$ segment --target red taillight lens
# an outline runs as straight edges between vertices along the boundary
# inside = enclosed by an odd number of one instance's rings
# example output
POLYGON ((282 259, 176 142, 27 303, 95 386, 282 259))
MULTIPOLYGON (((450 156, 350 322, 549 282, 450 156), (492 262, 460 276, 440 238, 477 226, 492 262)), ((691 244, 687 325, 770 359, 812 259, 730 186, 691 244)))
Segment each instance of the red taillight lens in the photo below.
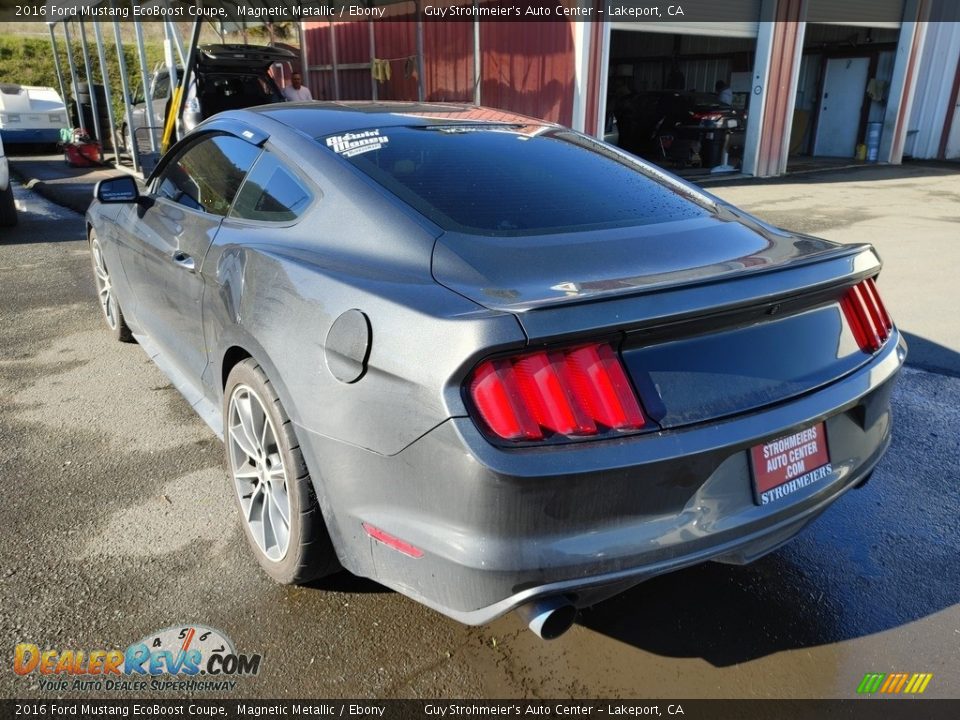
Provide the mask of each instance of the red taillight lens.
POLYGON ((873 278, 869 278, 848 289, 841 300, 841 308, 860 348, 867 352, 873 352, 880 348, 889 336, 893 325, 880 297, 873 278))
POLYGON ((715 122, 720 121, 724 117, 723 113, 701 112, 695 112, 691 114, 695 119, 703 121, 708 121, 715 122))
POLYGON ((624 431, 642 428, 647 423, 642 410, 617 354, 609 344, 593 344, 569 349, 534 352, 510 358, 486 360, 477 367, 469 382, 469 394, 483 422, 497 437, 513 441, 539 441, 553 434, 571 437, 595 436, 613 431, 624 431))

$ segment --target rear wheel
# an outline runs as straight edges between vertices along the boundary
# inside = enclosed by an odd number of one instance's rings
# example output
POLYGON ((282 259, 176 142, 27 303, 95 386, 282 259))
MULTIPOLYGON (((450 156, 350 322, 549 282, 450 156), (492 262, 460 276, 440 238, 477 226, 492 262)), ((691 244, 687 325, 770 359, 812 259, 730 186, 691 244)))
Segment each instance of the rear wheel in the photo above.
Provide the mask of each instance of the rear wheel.
POLYGON ((251 358, 234 366, 228 378, 224 393, 224 434, 227 466, 245 535, 261 567, 276 581, 285 584, 304 583, 339 570, 340 566, 325 526, 313 485, 291 423, 266 375, 251 358))
POLYGON ((12 184, 8 183, 7 188, 0 192, 0 226, 5 227, 11 227, 17 225, 18 219, 12 184))
POLYGON ((116 340, 123 342, 135 342, 132 333, 125 321, 123 314, 115 294, 111 277, 106 265, 101 246, 95 232, 91 231, 90 236, 90 251, 99 303, 106 322, 116 340))

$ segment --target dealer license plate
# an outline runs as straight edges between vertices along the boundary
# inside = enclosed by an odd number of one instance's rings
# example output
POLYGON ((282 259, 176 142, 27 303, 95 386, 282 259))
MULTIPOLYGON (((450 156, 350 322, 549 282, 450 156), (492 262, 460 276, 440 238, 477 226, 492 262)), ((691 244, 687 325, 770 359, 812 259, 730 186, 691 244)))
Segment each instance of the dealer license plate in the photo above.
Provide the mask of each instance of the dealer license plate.
POLYGON ((814 426, 751 448, 750 456, 756 504, 763 505, 785 501, 793 494, 805 488, 820 482, 832 474, 825 427, 825 423, 821 422, 814 426))

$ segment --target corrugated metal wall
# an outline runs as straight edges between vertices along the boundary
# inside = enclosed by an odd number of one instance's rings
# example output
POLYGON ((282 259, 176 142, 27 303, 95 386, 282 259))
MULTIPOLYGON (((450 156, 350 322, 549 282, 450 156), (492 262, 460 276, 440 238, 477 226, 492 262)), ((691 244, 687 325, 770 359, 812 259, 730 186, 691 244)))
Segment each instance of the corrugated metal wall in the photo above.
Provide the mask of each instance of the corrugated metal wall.
POLYGON ((806 19, 810 22, 826 23, 846 25, 898 28, 903 14, 904 0, 843 0, 842 4, 835 0, 807 0, 806 19))
POLYGON ((474 59, 473 55, 474 27, 472 22, 426 22, 423 26, 425 99, 429 101, 462 102, 474 102, 474 59))
MULTIPOLYGON (((513 111, 567 124, 572 122, 574 91, 574 53, 572 28, 569 22, 481 23, 480 33, 481 63, 481 102, 486 106, 513 111)), ((470 22, 423 22, 423 46, 424 98, 431 101, 472 102, 474 97, 474 24, 470 22)), ((389 6, 386 13, 399 21, 381 20, 374 22, 374 56, 391 62, 391 80, 377 84, 378 98, 384 100, 416 100, 418 96, 416 73, 416 22, 399 22, 400 18, 413 18, 413 2, 389 6)), ((371 99, 369 22, 333 22, 341 99, 371 99)), ((332 38, 329 22, 307 22, 305 28, 311 89, 317 99, 334 99, 332 38)))
POLYGON ((574 83, 574 58, 572 28, 568 22, 497 22, 485 24, 481 27, 481 101, 484 105, 517 112, 568 125, 572 122, 574 83))
MULTIPOLYGON (((414 23, 383 20, 374 23, 373 44, 371 49, 370 23, 365 21, 327 22, 306 22, 304 34, 310 73, 309 82, 315 98, 327 100, 337 99, 332 68, 335 62, 338 69, 339 99, 368 100, 373 98, 373 84, 371 76, 371 61, 373 57, 391 59, 391 79, 377 85, 379 99, 408 99, 411 88, 415 100, 417 88, 415 78, 411 77, 411 67, 405 60, 415 54, 415 27, 414 23)), ((390 6, 386 10, 386 17, 412 18, 414 3, 408 2, 390 6)))
MULTIPOLYGON (((394 21, 377 21, 373 23, 374 33, 375 56, 379 59, 388 61, 391 69, 391 79, 377 84, 379 100, 418 100, 418 90, 416 71, 416 25, 413 21, 415 7, 413 2, 407 2, 387 7, 387 17, 396 17, 394 21)), ((367 29, 369 21, 355 23, 367 29)), ((341 99, 358 99, 345 95, 341 99)))
POLYGON ((953 124, 960 127, 960 106, 955 106, 956 100, 953 88, 960 70, 960 21, 960 5, 948 9, 938 5, 927 27, 927 35, 917 82, 917 88, 908 128, 908 135, 905 145, 905 153, 917 158, 932 159, 939 157, 945 124, 952 119, 953 124))

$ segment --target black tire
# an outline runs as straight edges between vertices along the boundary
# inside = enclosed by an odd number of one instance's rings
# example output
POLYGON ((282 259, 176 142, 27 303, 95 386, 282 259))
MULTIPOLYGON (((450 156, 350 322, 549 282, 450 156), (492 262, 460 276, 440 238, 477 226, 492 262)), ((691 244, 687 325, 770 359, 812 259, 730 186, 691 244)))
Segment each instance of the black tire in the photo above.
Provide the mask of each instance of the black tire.
POLYGON ((8 183, 7 188, 0 193, 0 227, 12 227, 17 225, 18 221, 18 216, 15 203, 12 183, 8 183))
POLYGON ((235 366, 229 374, 224 391, 223 410, 226 465, 231 488, 248 544, 262 569, 276 581, 282 584, 303 584, 336 572, 341 568, 327 530, 311 479, 291 422, 265 373, 254 360, 248 358, 235 366), (248 392, 256 396, 272 426, 276 440, 276 449, 282 460, 286 478, 285 487, 289 505, 289 538, 285 553, 273 560, 260 548, 247 519, 234 472, 234 451, 231 439, 231 413, 234 394, 248 392))
POLYGON ((100 278, 97 271, 99 254, 103 269, 109 281, 109 272, 95 232, 91 230, 89 234, 89 243, 91 255, 91 262, 93 267, 95 288, 97 292, 97 300, 103 314, 104 321, 116 341, 127 343, 136 342, 130 329, 125 321, 123 312, 114 293, 111 298, 113 306, 114 319, 112 323, 107 309, 101 299, 103 291, 100 278))

